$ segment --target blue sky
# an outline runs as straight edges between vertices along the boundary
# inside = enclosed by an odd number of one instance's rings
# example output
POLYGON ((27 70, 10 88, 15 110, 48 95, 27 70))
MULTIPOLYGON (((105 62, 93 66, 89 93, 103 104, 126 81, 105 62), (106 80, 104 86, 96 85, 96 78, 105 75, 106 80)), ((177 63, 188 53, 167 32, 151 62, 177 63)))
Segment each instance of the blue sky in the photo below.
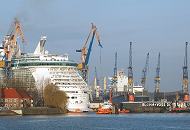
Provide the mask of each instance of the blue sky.
POLYGON ((31 52, 34 50, 41 35, 45 35, 48 37, 46 46, 49 52, 60 54, 68 53, 73 60, 80 61, 80 55, 74 52, 75 50, 81 48, 83 44, 91 26, 90 23, 94 22, 96 25, 100 34, 101 40, 104 47, 101 52, 102 54, 102 60, 101 65, 99 60, 100 54, 100 50, 95 42, 93 48, 90 63, 90 77, 92 80, 94 73, 94 67, 97 66, 99 77, 110 76, 113 74, 114 60, 114 54, 116 50, 118 53, 118 69, 123 69, 127 74, 129 42, 133 41, 133 69, 135 82, 140 82, 142 68, 144 67, 146 54, 148 51, 150 54, 150 62, 148 76, 148 89, 153 92, 154 88, 154 82, 155 70, 157 62, 157 56, 160 51, 161 55, 161 91, 171 91, 181 89, 182 77, 182 68, 184 56, 184 49, 186 41, 190 42, 190 37, 189 33, 190 29, 190 8, 189 10, 190 0, 77 0, 13 0, 2 0, 0 6, 0 34, 1 40, 8 31, 11 23, 15 17, 19 18, 23 26, 23 30, 27 41, 26 50, 31 52))

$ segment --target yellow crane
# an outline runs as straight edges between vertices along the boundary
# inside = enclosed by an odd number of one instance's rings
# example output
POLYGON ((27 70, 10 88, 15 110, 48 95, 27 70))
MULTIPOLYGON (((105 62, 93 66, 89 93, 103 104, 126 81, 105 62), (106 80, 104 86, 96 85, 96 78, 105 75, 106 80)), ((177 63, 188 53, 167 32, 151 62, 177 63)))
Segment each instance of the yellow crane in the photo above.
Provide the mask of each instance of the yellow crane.
POLYGON ((3 59, 2 60, 0 64, 0 68, 3 68, 5 71, 6 76, 8 77, 10 76, 10 72, 9 72, 10 70, 12 57, 17 55, 18 53, 19 48, 17 42, 17 38, 20 37, 22 41, 23 44, 25 41, 24 34, 22 30, 21 25, 18 19, 16 18, 15 17, 13 24, 11 26, 10 30, 3 40, 1 49, 4 53, 3 59))
POLYGON ((18 19, 16 17, 11 27, 11 29, 10 33, 7 34, 3 42, 3 47, 5 54, 5 59, 6 57, 8 61, 11 61, 12 56, 14 56, 17 50, 15 49, 18 49, 17 40, 18 37, 20 37, 22 41, 23 44, 25 41, 24 34, 22 30, 21 25, 18 19))
POLYGON ((89 33, 87 38, 82 48, 83 49, 77 50, 75 51, 77 52, 81 52, 81 63, 78 64, 78 69, 82 72, 82 76, 85 81, 87 82, 88 78, 87 79, 88 73, 88 65, 89 61, 92 48, 94 37, 96 37, 98 44, 102 49, 102 46, 100 42, 100 38, 98 33, 97 30, 96 26, 92 23, 91 22, 92 26, 89 33), (90 36, 92 36, 91 39, 88 49, 87 50, 87 45, 90 38, 90 36))

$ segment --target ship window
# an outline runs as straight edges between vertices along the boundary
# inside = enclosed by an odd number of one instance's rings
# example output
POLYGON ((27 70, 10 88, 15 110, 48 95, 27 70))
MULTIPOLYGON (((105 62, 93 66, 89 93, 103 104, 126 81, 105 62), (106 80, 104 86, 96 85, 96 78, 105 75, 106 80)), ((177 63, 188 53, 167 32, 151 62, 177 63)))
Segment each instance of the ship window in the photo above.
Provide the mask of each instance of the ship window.
POLYGON ((71 97, 71 99, 74 99, 76 97, 71 97))

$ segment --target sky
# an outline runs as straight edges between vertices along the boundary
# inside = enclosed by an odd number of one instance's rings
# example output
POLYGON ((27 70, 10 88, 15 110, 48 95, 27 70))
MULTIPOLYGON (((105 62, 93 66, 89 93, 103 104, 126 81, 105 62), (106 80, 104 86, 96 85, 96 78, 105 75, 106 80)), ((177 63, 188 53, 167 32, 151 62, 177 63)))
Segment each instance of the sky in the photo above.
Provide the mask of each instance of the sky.
POLYGON ((97 46, 97 42, 94 41, 93 47, 89 63, 90 71, 90 81, 94 78, 94 67, 96 66, 99 78, 102 82, 104 76, 113 76, 114 58, 114 54, 117 50, 118 56, 118 70, 123 70, 127 73, 129 58, 129 42, 133 43, 132 49, 133 53, 133 70, 135 83, 140 83, 143 68, 145 64, 146 53, 150 52, 149 68, 147 76, 147 89, 150 91, 154 91, 154 78, 156 73, 156 69, 158 53, 161 52, 161 67, 160 71, 161 79, 160 91, 170 91, 181 90, 182 86, 182 69, 184 57, 185 41, 190 42, 190 7, 189 9, 190 1, 188 0, 76 0, 2 0, 0 6, 0 38, 3 39, 3 36, 6 35, 15 17, 19 19, 22 25, 26 41, 25 51, 29 52, 33 52, 41 36, 43 35, 47 36, 46 49, 51 53, 61 54, 68 53, 71 59, 80 62, 80 54, 75 52, 76 49, 80 49, 83 45, 86 38, 90 30, 92 21, 97 26, 103 48, 101 49, 97 46))

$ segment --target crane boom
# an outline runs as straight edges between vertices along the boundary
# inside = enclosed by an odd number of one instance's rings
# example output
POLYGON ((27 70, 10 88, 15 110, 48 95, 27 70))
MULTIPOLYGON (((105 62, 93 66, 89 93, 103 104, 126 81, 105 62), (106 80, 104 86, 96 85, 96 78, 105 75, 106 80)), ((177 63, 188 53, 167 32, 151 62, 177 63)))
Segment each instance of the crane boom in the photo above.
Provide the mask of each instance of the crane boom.
POLYGON ((147 73, 149 61, 149 53, 147 53, 145 66, 142 71, 142 76, 141 83, 143 88, 145 88, 147 76, 147 73))
MULTIPOLYGON (((22 43, 26 42, 25 41, 24 34, 22 30, 21 25, 18 19, 16 17, 14 22, 15 24, 15 40, 17 35, 21 37, 22 43)), ((16 43, 16 40, 15 41, 16 43)))
POLYGON ((95 33, 94 31, 89 45, 89 46, 88 50, 85 61, 85 65, 87 65, 89 63, 89 59, 91 52, 94 38, 95 34, 95 33))

